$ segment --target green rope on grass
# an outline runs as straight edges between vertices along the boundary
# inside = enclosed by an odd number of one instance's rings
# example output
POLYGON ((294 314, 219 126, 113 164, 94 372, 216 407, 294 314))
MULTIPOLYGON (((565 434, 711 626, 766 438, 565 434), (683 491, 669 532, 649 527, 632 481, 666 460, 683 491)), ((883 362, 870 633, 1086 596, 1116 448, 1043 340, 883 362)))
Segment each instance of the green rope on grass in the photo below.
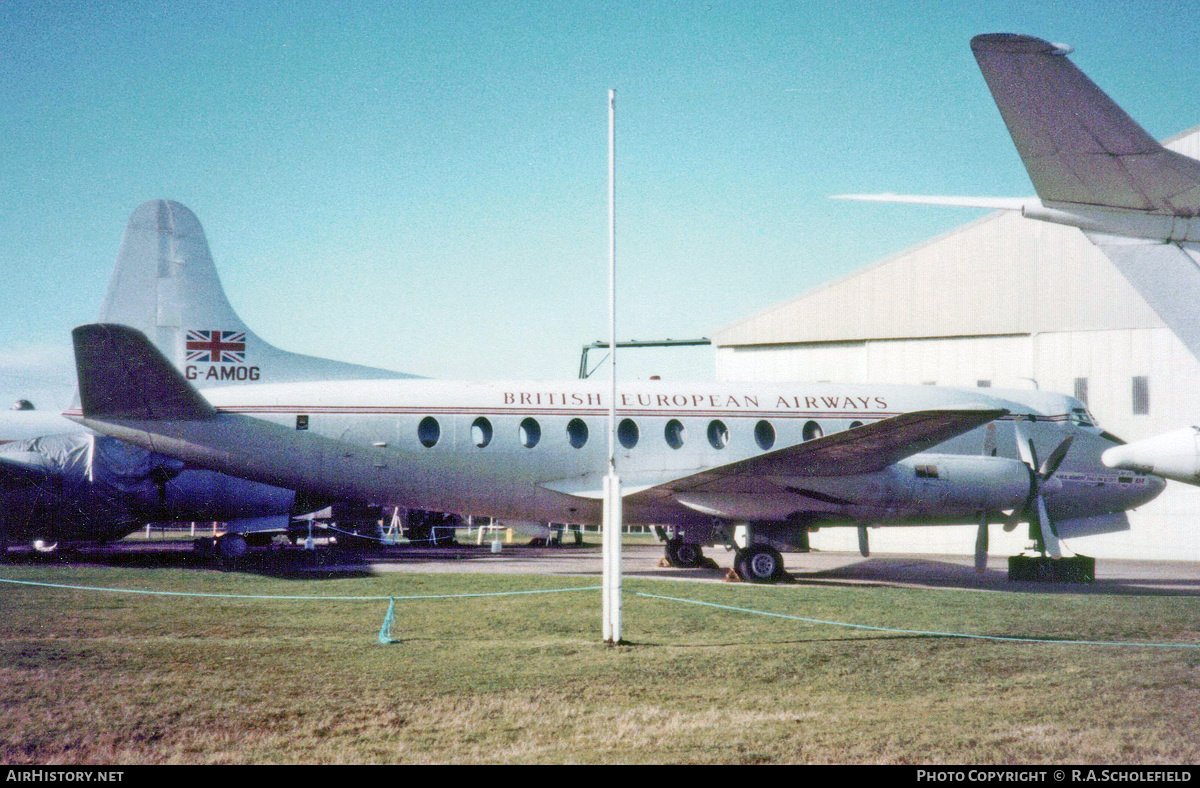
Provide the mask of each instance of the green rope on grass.
POLYGON ((818 619, 732 606, 690 599, 657 595, 640 592, 631 592, 635 595, 652 599, 688 604, 735 612, 783 619, 807 623, 918 637, 932 637, 1047 644, 1072 645, 1200 649, 1200 643, 1165 643, 1143 642, 1097 641, 973 634, 891 628, 818 619))
POLYGON ((484 592, 440 595, 384 596, 306 596, 227 594, 204 592, 185 592, 86 586, 0 578, 0 583, 65 590, 99 592, 154 596, 165 596, 191 598, 294 601, 389 601, 389 606, 378 636, 379 643, 386 645, 403 642, 391 637, 391 627, 395 620, 395 602, 397 598, 405 601, 513 596, 601 590, 599 586, 501 592, 484 592))

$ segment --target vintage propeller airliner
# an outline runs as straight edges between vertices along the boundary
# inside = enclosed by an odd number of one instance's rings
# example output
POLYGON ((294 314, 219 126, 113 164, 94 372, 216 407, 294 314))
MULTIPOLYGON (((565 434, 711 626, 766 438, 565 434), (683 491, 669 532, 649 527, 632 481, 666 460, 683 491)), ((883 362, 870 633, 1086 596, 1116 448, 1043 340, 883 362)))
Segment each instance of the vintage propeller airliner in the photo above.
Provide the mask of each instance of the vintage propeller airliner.
MULTIPOLYGON (((829 525, 857 526, 865 542, 866 526, 928 523, 978 525, 977 563, 986 561, 988 524, 1030 522, 1048 553, 1059 555, 1059 538, 1128 528, 1124 512, 1157 496, 1164 484, 1157 476, 1107 469, 1099 457, 1117 442, 1096 426, 1080 401, 1036 390, 998 393, 930 386, 803 384, 673 383, 649 381, 619 386, 616 434, 626 522, 661 526, 668 537, 666 555, 674 566, 698 565, 703 544, 729 543, 732 528, 747 525, 734 565, 746 580, 769 583, 782 575, 781 549, 804 548, 810 528, 829 525)), ((279 487, 345 500, 527 521, 595 523, 601 519, 602 479, 607 467, 608 384, 576 380, 556 382, 458 382, 416 379, 252 384, 198 390, 138 330, 115 324, 90 324, 74 330, 81 407, 66 414, 90 429, 191 464, 279 487)))

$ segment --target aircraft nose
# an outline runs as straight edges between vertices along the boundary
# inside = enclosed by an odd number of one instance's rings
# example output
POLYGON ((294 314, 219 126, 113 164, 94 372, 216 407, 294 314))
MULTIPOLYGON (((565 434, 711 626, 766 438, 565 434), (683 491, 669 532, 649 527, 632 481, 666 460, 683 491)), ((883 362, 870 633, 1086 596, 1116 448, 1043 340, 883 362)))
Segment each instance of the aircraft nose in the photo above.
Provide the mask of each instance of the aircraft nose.
POLYGON ((1132 508, 1148 502, 1157 497, 1165 488, 1167 480, 1159 476, 1151 474, 1143 474, 1138 478, 1145 480, 1143 484, 1132 485, 1131 496, 1132 500, 1126 508, 1132 508))

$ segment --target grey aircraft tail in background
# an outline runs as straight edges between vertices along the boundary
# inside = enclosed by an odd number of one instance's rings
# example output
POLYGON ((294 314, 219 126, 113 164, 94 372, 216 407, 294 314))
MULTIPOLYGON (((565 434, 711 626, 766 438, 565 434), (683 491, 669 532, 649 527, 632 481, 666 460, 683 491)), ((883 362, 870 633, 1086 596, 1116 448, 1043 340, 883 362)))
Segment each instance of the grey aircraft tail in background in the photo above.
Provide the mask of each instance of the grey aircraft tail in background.
MULTIPOLYGON (((116 540, 151 521, 225 521, 231 532, 275 532, 286 528, 292 516, 329 503, 324 499, 298 499, 297 492, 192 467, 158 453, 91 432, 56 414, 23 409, 0 412, 0 555, 9 544, 30 543, 48 551, 65 542, 116 540)), ((163 355, 197 388, 267 382, 402 378, 410 375, 280 350, 254 334, 233 310, 221 285, 203 229, 193 212, 177 202, 153 199, 137 208, 130 217, 100 313, 100 320, 132 326, 147 335, 163 355)))

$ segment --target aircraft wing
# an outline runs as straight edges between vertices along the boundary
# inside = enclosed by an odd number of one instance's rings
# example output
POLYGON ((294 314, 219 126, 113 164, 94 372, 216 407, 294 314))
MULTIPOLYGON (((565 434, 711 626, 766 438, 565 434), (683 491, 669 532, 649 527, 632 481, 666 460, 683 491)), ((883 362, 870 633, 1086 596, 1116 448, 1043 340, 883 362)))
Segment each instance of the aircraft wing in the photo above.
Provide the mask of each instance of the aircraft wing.
POLYGON ((1071 49, 1029 36, 1005 34, 976 35, 970 45, 1037 193, 1044 203, 1071 203, 1179 215, 1200 214, 1200 162, 1164 148, 1066 57, 1071 49))
MULTIPOLYGON (((1007 414, 1003 409, 964 408, 914 411, 721 466, 690 472, 661 472, 645 478, 621 478, 625 499, 635 503, 671 497, 684 492, 752 492, 772 488, 766 477, 793 476, 846 476, 879 471, 904 458, 913 455, 1007 414)), ((543 484, 549 489, 589 498, 602 498, 599 478, 586 477, 543 484)))

